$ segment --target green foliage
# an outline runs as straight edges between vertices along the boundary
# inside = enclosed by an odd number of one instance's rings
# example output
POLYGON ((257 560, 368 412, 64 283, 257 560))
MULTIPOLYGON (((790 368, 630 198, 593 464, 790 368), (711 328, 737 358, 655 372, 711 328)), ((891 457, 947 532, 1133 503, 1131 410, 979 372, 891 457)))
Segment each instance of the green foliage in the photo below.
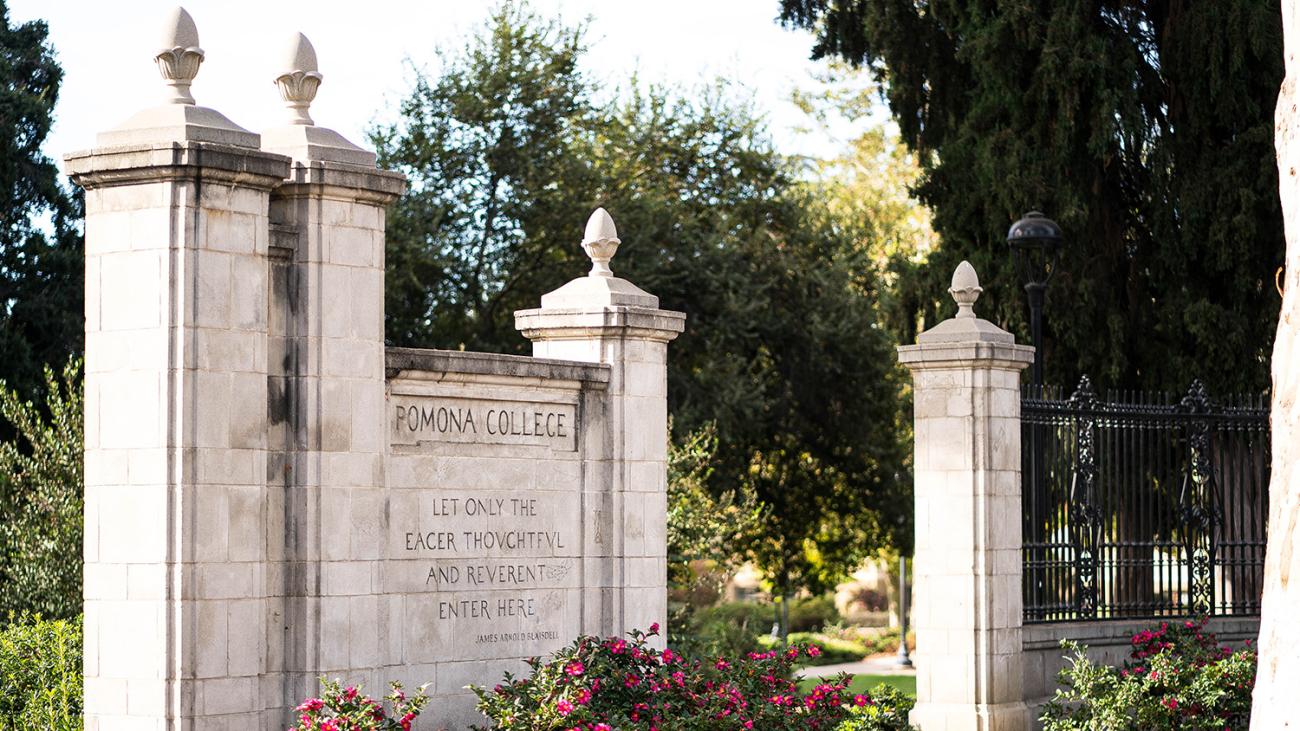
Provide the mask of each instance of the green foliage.
POLYGON ((715 573, 699 575, 691 569, 691 561, 708 561, 712 567, 726 571, 737 568, 741 555, 737 549, 762 531, 764 514, 753 491, 742 483, 738 492, 730 489, 715 497, 709 490, 718 448, 716 429, 711 423, 669 446, 668 458, 667 499, 667 543, 670 583, 675 588, 689 589, 695 581, 708 581, 715 573))
POLYGON ((594 120, 590 85, 578 69, 582 31, 536 17, 522 6, 504 4, 494 10, 487 26, 458 53, 439 52, 443 73, 434 79, 417 72, 411 93, 400 105, 401 121, 372 133, 382 166, 406 173, 410 191, 391 209, 387 224, 386 331, 393 344, 522 352, 526 343, 513 329, 512 311, 536 306, 537 297, 580 269, 580 251, 567 237, 591 203, 592 172, 579 145, 594 120))
POLYGON ((503 682, 491 689, 474 687, 479 699, 478 708, 492 724, 486 728, 537 731, 578 728, 587 731, 626 731, 656 729, 660 731, 718 731, 749 728, 770 731, 832 730, 847 716, 852 700, 843 693, 851 678, 846 675, 819 684, 804 695, 792 680, 792 664, 803 652, 798 648, 727 658, 695 659, 668 649, 661 652, 645 640, 659 631, 654 625, 649 635, 634 630, 630 639, 582 637, 546 659, 531 659, 529 676, 517 679, 507 672, 503 682))
POLYGON ((1269 385, 1268 361, 1279 305, 1271 280, 1283 257, 1284 243, 1273 144, 1273 112, 1282 74, 1281 16, 1278 0, 1175 3, 1158 0, 1124 3, 871 0, 782 0, 782 20, 817 33, 814 55, 838 57, 869 69, 879 82, 907 145, 918 153, 924 175, 914 192, 931 208, 942 245, 925 264, 915 267, 904 290, 926 294, 907 303, 914 314, 932 320, 936 310, 953 311, 944 293, 955 265, 964 258, 975 264, 985 288, 979 313, 1027 335, 1025 298, 1004 238, 1010 222, 1035 207, 1060 222, 1068 239, 1048 295, 1044 339, 1047 381, 1070 385, 1083 373, 1108 386, 1182 390, 1197 376, 1215 393, 1257 390, 1269 385))
POLYGON ((820 630, 829 625, 840 621, 841 617, 834 601, 834 597, 829 594, 799 598, 791 602, 789 617, 789 631, 794 632, 803 632, 820 630))
POLYGON ((584 31, 538 18, 519 3, 505 2, 460 52, 443 52, 442 74, 434 79, 418 72, 398 122, 374 131, 381 164, 407 174, 411 190, 392 206, 388 219, 387 336, 393 344, 522 352, 527 344, 514 330, 510 314, 589 268, 578 244, 587 213, 599 205, 612 212, 623 242, 613 269, 660 298, 663 307, 687 312, 689 325, 669 358, 670 411, 681 436, 713 425, 717 442, 711 471, 701 480, 715 499, 749 513, 749 493, 767 510, 761 537, 729 551, 757 563, 783 592, 831 585, 872 550, 910 534, 904 451, 899 442, 898 381, 889 336, 876 322, 869 256, 818 209, 818 191, 799 182, 800 168, 774 150, 755 111, 717 87, 682 93, 630 83, 624 92, 604 94, 580 71, 584 31))
POLYGON ((81 361, 68 362, 59 378, 47 367, 45 371, 46 392, 43 407, 26 400, 0 380, 0 424, 8 424, 17 436, 12 441, 0 442, 0 587, 0 612, 31 612, 50 617, 71 619, 81 613, 83 506, 82 460, 83 436, 81 361))
MULTIPOLYGON (((882 325, 893 335, 896 343, 914 343, 918 325, 934 300, 932 292, 919 291, 917 273, 939 242, 932 228, 930 211, 915 198, 912 189, 923 174, 918 158, 903 142, 893 125, 868 124, 840 143, 841 151, 830 158, 809 160, 810 185, 822 204, 810 210, 859 248, 871 266, 863 270, 862 286, 873 291, 882 325)), ((816 76, 816 84, 796 92, 794 102, 816 126, 808 131, 834 139, 841 128, 861 127, 861 120, 877 113, 880 87, 867 73, 836 60, 816 76)), ((910 440, 910 408, 899 409, 906 421, 900 435, 910 440)))
POLYGON ((82 731, 82 639, 80 618, 69 620, 43 620, 39 617, 9 613, 9 624, 0 629, 0 731, 82 731))
POLYGON ((0 1, 0 109, 4 110, 0 117, 0 354, 0 378, 29 398, 39 390, 43 364, 66 362, 70 355, 81 353, 83 338, 83 306, 82 238, 77 224, 81 215, 80 198, 70 194, 61 184, 56 164, 40 152, 50 128, 63 74, 47 41, 48 29, 44 21, 32 21, 11 27, 6 5, 0 1))
POLYGON ((869 702, 863 705, 855 705, 851 717, 839 725, 836 731, 910 731, 914 728, 908 722, 908 716, 915 703, 915 698, 904 693, 889 685, 882 683, 870 691, 869 702))
POLYGON ((1160 628, 1135 635, 1130 659, 1121 669, 1096 663, 1088 658, 1085 647, 1067 640, 1061 645, 1069 654, 1069 664, 1060 674, 1061 687, 1043 711, 1044 731, 1166 731, 1244 731, 1248 728, 1257 657, 1251 648, 1235 652, 1216 644, 1213 635, 1204 632, 1204 624, 1189 621, 1182 625, 1162 624, 1160 628))
MULTIPOLYGON (((898 650, 900 638, 900 631, 898 627, 888 628, 873 628, 851 627, 840 624, 834 624, 823 627, 820 633, 835 639, 847 640, 862 645, 866 651, 863 655, 871 655, 883 653, 892 653, 898 650)), ((914 644, 914 633, 909 632, 909 646, 914 644)))
POLYGON ((685 654, 703 657, 726 657, 741 656, 760 649, 760 636, 765 636, 774 622, 773 605, 753 602, 726 602, 714 606, 697 609, 681 617, 680 624, 674 623, 670 625, 670 643, 685 654))
POLYGON ((362 694, 360 686, 343 687, 342 682, 321 677, 320 681, 322 688, 321 696, 306 699, 295 708, 298 723, 291 731, 344 731, 411 731, 414 722, 427 704, 426 686, 420 686, 412 696, 407 696, 400 682, 394 681, 390 683, 391 692, 384 699, 390 704, 386 710, 382 701, 362 694))
MULTIPOLYGON (((869 648, 861 642, 816 632, 799 631, 790 633, 786 641, 791 645, 818 649, 816 654, 803 660, 803 665, 824 665, 859 661, 869 654, 869 648)), ((764 635, 757 638, 760 646, 765 649, 776 649, 780 647, 780 640, 769 635, 764 635)))

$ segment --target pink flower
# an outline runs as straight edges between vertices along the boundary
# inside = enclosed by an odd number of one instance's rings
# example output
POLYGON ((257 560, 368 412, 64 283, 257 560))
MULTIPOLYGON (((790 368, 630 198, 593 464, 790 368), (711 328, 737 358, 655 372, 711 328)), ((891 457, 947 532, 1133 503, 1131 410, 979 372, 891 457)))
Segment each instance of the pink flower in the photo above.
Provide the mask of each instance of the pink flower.
POLYGON ((584 689, 578 694, 577 701, 578 705, 585 705, 591 700, 592 694, 590 690, 584 689))
POLYGON ((867 696, 860 694, 854 696, 853 702, 855 706, 863 707, 869 704, 869 699, 867 696))
POLYGON ((573 705, 567 700, 560 700, 556 705, 557 712, 562 716, 568 716, 573 710, 573 705))
POLYGON ((649 634, 653 635, 657 635, 660 630, 660 626, 658 622, 654 622, 656 623, 652 623, 649 629, 649 634))
POLYGON ((809 646, 806 651, 809 657, 818 657, 821 653, 820 647, 815 646, 809 646))
POLYGON ((582 675, 585 670, 584 664, 579 660, 574 660, 565 667, 565 673, 570 676, 577 676, 582 675))

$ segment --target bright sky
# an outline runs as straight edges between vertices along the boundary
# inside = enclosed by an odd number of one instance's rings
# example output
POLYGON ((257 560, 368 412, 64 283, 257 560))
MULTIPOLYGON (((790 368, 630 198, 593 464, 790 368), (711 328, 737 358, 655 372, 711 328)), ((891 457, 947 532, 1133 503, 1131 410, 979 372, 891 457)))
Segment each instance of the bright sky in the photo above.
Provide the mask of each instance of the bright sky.
MULTIPOLYGON (((184 0, 195 21, 206 56, 192 91, 200 105, 213 107, 252 132, 277 124, 284 111, 273 82, 291 32, 303 31, 316 47, 324 82, 311 111, 315 121, 363 145, 371 122, 391 120, 412 76, 405 60, 436 73, 435 45, 457 45, 484 20, 492 0, 318 0, 311 2, 272 0, 184 0)), ((785 30, 775 22, 779 0, 534 0, 534 8, 546 17, 557 13, 569 23, 591 16, 588 70, 604 82, 621 83, 637 70, 644 81, 694 85, 721 75, 745 85, 769 116, 773 136, 785 151, 811 154, 829 152, 827 140, 792 131, 805 120, 788 98, 794 88, 807 85, 818 64, 806 60, 813 41, 807 32, 785 30)), ((67 152, 92 147, 96 132, 115 126, 134 112, 158 102, 164 89, 153 61, 166 11, 175 4, 166 0, 8 0, 11 24, 44 17, 65 76, 47 153, 58 161, 67 152)))

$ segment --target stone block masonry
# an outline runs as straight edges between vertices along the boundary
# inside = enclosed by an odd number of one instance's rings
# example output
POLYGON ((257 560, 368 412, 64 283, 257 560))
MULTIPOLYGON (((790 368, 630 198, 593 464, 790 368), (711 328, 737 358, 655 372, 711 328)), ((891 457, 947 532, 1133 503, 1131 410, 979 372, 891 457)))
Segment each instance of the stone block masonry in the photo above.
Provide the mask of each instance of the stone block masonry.
POLYGON ((964 261, 955 272, 950 292, 960 307, 956 316, 919 335, 917 345, 899 347, 899 361, 912 372, 915 415, 915 571, 913 624, 916 636, 917 704, 909 720, 923 731, 1026 731, 1031 720, 1024 698, 1024 662, 1022 642, 1019 372, 1033 361, 1033 348, 1016 345, 1012 336, 974 314, 973 306, 981 291, 974 269, 964 261))
POLYGON ((288 110, 285 124, 257 135, 196 102, 188 89, 204 58, 193 19, 177 8, 155 57, 167 86, 166 100, 100 136, 97 148, 67 157, 67 170, 86 191, 86 438, 85 641, 86 729, 284 729, 292 707, 315 692, 320 674, 363 683, 378 693, 390 679, 428 687, 434 698, 421 725, 459 730, 478 720, 467 684, 493 684, 528 658, 560 648, 581 633, 612 635, 666 621, 666 345, 684 328, 684 315, 658 309, 658 299, 613 274, 609 264, 620 243, 612 219, 601 209, 590 218, 583 242, 593 271, 542 297, 542 308, 516 313, 517 325, 534 344, 534 357, 385 348, 383 329, 384 207, 402 193, 402 176, 376 169, 374 154, 315 124, 308 109, 322 81, 314 50, 302 34, 293 35, 277 83, 288 110))

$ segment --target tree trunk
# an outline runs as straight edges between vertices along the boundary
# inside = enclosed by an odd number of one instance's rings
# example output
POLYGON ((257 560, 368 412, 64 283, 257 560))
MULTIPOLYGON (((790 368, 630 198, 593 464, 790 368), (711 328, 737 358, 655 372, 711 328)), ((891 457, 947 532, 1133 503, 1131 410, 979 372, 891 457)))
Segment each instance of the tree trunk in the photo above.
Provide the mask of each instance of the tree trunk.
POLYGON ((1278 156, 1280 191, 1287 240, 1286 273, 1283 299, 1272 359, 1273 396, 1271 418, 1273 452, 1267 551, 1260 642, 1260 662, 1255 690, 1251 726, 1254 731, 1300 728, 1300 719, 1295 712, 1296 692, 1300 685, 1300 548, 1300 340, 1300 114, 1297 110, 1297 81, 1300 77, 1300 0, 1282 0, 1286 75, 1277 104, 1275 142, 1278 156))

